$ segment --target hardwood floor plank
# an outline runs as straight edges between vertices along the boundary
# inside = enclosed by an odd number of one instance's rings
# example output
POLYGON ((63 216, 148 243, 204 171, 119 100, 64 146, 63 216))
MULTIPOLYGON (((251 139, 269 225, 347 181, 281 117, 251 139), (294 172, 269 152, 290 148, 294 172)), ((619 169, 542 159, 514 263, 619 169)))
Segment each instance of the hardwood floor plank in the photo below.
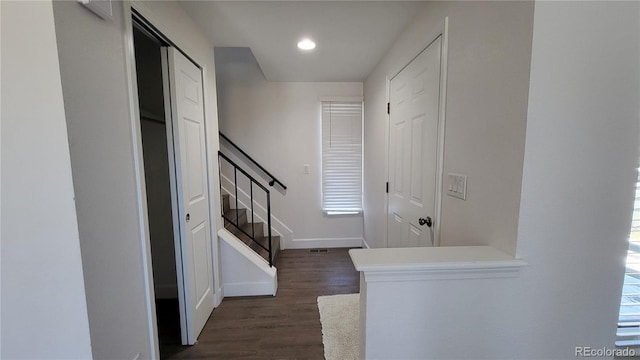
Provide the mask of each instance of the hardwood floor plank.
MULTIPOLYGON (((317 301, 317 296, 354 293, 359 293, 359 274, 354 268, 348 254, 348 249, 330 249, 326 252, 312 252, 306 250, 285 250, 280 253, 278 261, 278 291, 276 296, 225 298, 222 303, 212 314, 199 338, 199 342, 193 346, 179 346, 179 332, 174 329, 158 330, 163 334, 177 334, 178 338, 161 338, 161 359, 245 359, 249 360, 280 359, 324 359, 324 353, 317 301)), ((174 310, 170 315, 174 318, 162 322, 176 327, 174 310)), ((165 305, 164 309, 174 309, 165 305)))

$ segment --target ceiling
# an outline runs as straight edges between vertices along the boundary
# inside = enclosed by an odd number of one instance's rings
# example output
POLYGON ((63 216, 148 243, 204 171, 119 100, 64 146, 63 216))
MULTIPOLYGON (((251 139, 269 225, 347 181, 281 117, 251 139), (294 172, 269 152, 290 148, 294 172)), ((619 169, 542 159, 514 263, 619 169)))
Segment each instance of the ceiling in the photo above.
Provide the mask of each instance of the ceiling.
POLYGON ((250 47, 267 80, 277 82, 333 82, 364 81, 423 3, 418 1, 180 1, 181 5, 196 22, 216 47, 250 47), (297 47, 298 41, 304 37, 312 38, 317 44, 316 49, 303 53, 297 47))

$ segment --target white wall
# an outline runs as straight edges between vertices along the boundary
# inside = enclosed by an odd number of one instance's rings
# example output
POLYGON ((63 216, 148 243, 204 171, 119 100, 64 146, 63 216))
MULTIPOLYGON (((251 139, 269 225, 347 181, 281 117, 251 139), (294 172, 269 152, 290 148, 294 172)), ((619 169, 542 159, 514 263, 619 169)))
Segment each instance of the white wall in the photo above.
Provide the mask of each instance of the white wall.
POLYGON ((365 104, 365 173, 365 223, 364 238, 371 247, 386 247, 386 211, 385 202, 387 121, 386 106, 387 98, 386 77, 390 78, 423 49, 444 20, 445 16, 449 16, 448 72, 444 160, 444 173, 451 172, 469 176, 466 202, 443 194, 441 222, 441 245, 492 245, 508 253, 515 253, 526 118, 533 7, 533 2, 427 2, 367 79, 364 86, 365 104))
MULTIPOLYGON (((515 319, 527 304, 509 304, 518 281, 518 266, 508 269, 508 261, 473 257, 484 251, 471 247, 440 247, 419 249, 422 260, 426 258, 432 261, 418 264, 414 255, 409 265, 402 263, 402 256, 397 256, 398 262, 385 271, 384 267, 361 273, 360 290, 361 329, 360 340, 360 355, 362 359, 436 359, 539 359, 526 353, 514 357, 514 348, 527 341, 514 328, 521 326, 515 319), (461 250, 473 255, 468 257, 448 260, 440 251, 449 251, 449 249, 461 250)), ((370 249, 376 251, 390 252, 394 249, 370 249)), ((375 258, 378 254, 372 253, 370 257, 375 258)))
MULTIPOLYGON (((359 245, 362 237, 362 216, 325 216, 322 211, 321 188, 321 143, 320 96, 362 96, 362 83, 285 83, 267 82, 251 54, 241 53, 237 56, 217 50, 218 101, 221 131, 288 187, 285 195, 272 187, 272 213, 293 231, 293 246, 327 246, 345 244, 344 238, 359 245), (310 164, 310 174, 303 174, 303 164, 310 164)), ((227 155, 231 153, 223 140, 221 144, 227 155)))
POLYGON ((275 296, 277 291, 277 271, 276 267, 270 267, 267 261, 239 240, 230 232, 225 229, 219 231, 218 235, 220 240, 221 264, 223 270, 222 279, 225 297, 242 296, 253 296, 268 295, 275 296))
POLYGON ((3 359, 35 358, 91 359, 91 346, 77 222, 62 91, 55 34, 52 5, 50 1, 28 2, 14 2, 4 1, 0 3, 1 20, 2 126, 1 149, 2 157, 1 248, 1 317, 2 347, 0 355, 3 359))
MULTIPOLYGON (((136 167, 132 150, 138 146, 133 140, 125 47, 125 3, 113 1, 114 19, 101 20, 76 2, 54 2, 55 23, 60 54, 61 71, 69 136, 74 185, 76 189, 78 219, 90 325, 94 357, 102 359, 131 359, 140 353, 140 359, 150 358, 156 349, 150 329, 155 322, 154 315, 146 310, 154 290, 148 287, 150 280, 146 275, 144 259, 148 256, 148 243, 143 245, 142 234, 139 219, 143 217, 138 201, 136 167)), ((201 34, 179 5, 173 2, 146 2, 136 5, 144 16, 203 67, 205 90, 205 111, 209 150, 215 154, 217 143, 217 125, 213 47, 201 34)), ((217 158, 210 157, 210 174, 217 174, 217 158)), ((217 195, 217 176, 211 176, 210 190, 217 195)), ((219 208, 219 196, 211 195, 212 209, 219 208)), ((214 236, 212 249, 217 249, 217 240, 214 236)), ((217 217, 211 223, 219 225, 217 217)), ((219 271, 214 269, 215 276, 219 277, 219 271)))
POLYGON ((517 251, 517 255, 529 263, 513 299, 513 304, 526 304, 516 322, 521 329, 523 342, 518 346, 519 355, 540 358, 574 358, 574 346, 613 347, 628 237, 631 221, 639 146, 640 10, 638 2, 537 2, 535 11, 528 119, 517 251))
POLYGON ((123 29, 124 25, 122 3, 114 2, 114 19, 110 21, 101 20, 76 2, 54 2, 54 9, 70 145, 71 159, 74 180, 86 291, 94 357, 98 359, 111 358, 131 359, 140 352, 145 359, 150 356, 148 322, 142 265, 142 248, 139 236, 128 94, 125 74, 123 29))
MULTIPOLYGON (((388 276, 371 288, 368 284, 366 301, 375 312, 377 319, 386 319, 383 314, 392 313, 387 322, 367 325, 400 329, 407 335, 399 343, 384 335, 388 329, 383 327, 370 348, 380 353, 409 358, 532 359, 572 359, 576 357, 575 348, 579 346, 614 349, 614 345, 628 236, 631 223, 640 131, 640 4, 636 2, 541 2, 535 4, 531 67, 522 189, 516 256, 528 263, 515 278, 459 280, 439 280, 408 284, 388 276)), ((414 272, 397 277, 410 277, 414 272)))

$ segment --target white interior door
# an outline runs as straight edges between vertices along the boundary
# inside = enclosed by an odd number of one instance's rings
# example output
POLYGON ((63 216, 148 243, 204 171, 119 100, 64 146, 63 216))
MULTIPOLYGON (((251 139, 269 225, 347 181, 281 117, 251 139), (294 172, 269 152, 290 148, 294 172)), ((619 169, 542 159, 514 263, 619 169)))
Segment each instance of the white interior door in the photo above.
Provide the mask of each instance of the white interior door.
POLYGON ((407 247, 432 246, 436 243, 433 224, 435 220, 436 194, 438 167, 438 139, 442 42, 441 35, 390 81, 389 181, 389 195, 387 220, 388 226, 388 247, 407 247))
POLYGON ((208 197, 203 94, 202 73, 199 68, 174 48, 167 48, 167 53, 163 55, 163 59, 168 68, 168 83, 170 98, 172 139, 174 151, 173 163, 175 170, 175 181, 177 192, 177 212, 174 216, 178 234, 176 244, 176 256, 181 325, 182 343, 188 345, 195 344, 197 338, 214 308, 214 301, 210 223, 210 213, 208 197))

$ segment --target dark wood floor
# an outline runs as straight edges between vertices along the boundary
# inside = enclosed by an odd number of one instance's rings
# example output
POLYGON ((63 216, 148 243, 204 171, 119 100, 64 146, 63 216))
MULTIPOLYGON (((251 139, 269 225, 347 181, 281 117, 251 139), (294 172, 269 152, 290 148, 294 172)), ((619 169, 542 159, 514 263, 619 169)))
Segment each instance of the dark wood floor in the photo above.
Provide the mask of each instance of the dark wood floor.
POLYGON ((225 298, 219 308, 215 309, 199 338, 198 344, 190 347, 179 346, 179 330, 175 331, 175 311, 173 321, 159 314, 159 325, 173 326, 173 329, 158 329, 161 336, 161 358, 167 359, 324 359, 321 328, 316 298, 321 295, 346 294, 359 292, 359 274, 355 271, 346 249, 328 249, 328 252, 311 252, 307 250, 288 250, 282 251, 278 260, 278 296, 233 298, 225 298))

